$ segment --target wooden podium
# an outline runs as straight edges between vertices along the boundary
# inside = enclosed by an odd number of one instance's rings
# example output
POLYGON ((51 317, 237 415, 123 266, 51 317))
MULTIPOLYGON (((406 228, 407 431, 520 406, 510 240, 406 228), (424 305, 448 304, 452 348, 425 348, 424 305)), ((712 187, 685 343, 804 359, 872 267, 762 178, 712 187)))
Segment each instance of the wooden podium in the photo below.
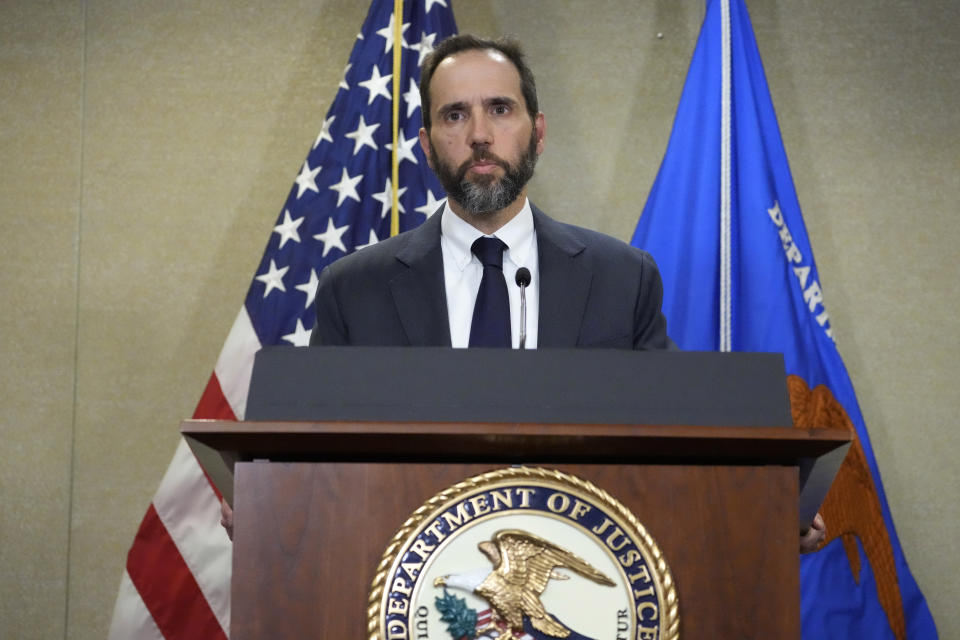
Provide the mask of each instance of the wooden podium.
POLYGON ((231 620, 231 639, 320 637, 341 640, 367 637, 367 608, 371 582, 386 545, 410 514, 433 495, 471 476, 516 464, 554 468, 584 479, 607 491, 636 515, 656 541, 672 571, 680 601, 680 638, 799 638, 798 471, 804 460, 813 460, 849 443, 850 435, 842 430, 798 430, 790 427, 497 422, 404 421, 335 421, 238 422, 184 421, 181 430, 216 483, 218 472, 233 466, 234 539, 231 620))

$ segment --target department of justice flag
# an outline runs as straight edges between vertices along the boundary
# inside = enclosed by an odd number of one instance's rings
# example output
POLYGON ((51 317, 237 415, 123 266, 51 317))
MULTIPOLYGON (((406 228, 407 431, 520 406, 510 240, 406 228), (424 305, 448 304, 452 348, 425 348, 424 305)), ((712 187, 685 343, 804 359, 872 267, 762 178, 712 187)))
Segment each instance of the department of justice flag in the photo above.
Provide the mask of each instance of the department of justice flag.
MULTIPOLYGON (((397 183, 399 230, 415 228, 438 208, 445 195, 426 163, 417 138, 421 122, 419 91, 420 65, 436 44, 457 31, 449 0, 405 0, 398 26, 393 0, 374 0, 347 62, 334 99, 281 208, 250 287, 193 417, 242 420, 254 354, 263 345, 306 346, 315 317, 313 302, 320 271, 336 259, 390 236, 394 197, 392 157, 397 157, 399 179, 397 183), (398 97, 399 121, 394 155, 393 102, 398 97), (394 77, 394 49, 400 49, 400 74, 394 77)), ((132 544, 115 607, 110 639, 225 639, 229 631, 231 546, 219 523, 219 498, 182 440, 132 544)))
POLYGON ((795 425, 803 428, 828 427, 854 430, 856 439, 822 508, 829 535, 824 548, 801 559, 801 601, 802 635, 806 640, 843 639, 932 639, 938 635, 926 602, 910 571, 899 542, 855 394, 835 343, 823 290, 801 214, 750 20, 743 0, 710 0, 679 104, 667 151, 631 243, 654 254, 665 284, 663 309, 670 322, 671 336, 683 349, 783 352, 795 425))

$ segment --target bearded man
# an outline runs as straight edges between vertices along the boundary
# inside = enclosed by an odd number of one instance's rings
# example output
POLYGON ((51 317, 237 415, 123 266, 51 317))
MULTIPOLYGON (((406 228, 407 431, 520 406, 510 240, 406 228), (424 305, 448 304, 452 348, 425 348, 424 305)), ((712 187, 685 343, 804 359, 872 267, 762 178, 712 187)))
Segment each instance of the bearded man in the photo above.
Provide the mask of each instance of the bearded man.
MULTIPOLYGON (((424 125, 418 137, 430 165, 449 194, 445 204, 421 226, 341 258, 322 271, 315 300, 317 321, 311 337, 311 345, 499 347, 518 347, 525 332, 524 348, 615 348, 640 350, 673 348, 661 309, 663 284, 653 259, 645 252, 603 234, 552 220, 528 201, 525 189, 545 144, 546 120, 539 110, 534 79, 517 42, 458 35, 445 40, 424 60, 420 91, 424 125), (521 328, 520 287, 512 285, 519 269, 530 272, 526 295, 526 324, 521 328), (504 319, 489 313, 491 304, 503 311, 504 319)), ((800 552, 813 551, 825 536, 824 520, 818 513, 812 527, 800 536, 800 552)), ((223 526, 232 531, 232 512, 223 501, 223 526)))
POLYGON ((527 200, 527 184, 545 147, 546 119, 539 110, 534 79, 517 42, 458 35, 443 41, 424 61, 420 91, 424 124, 418 137, 430 165, 447 191, 447 202, 421 226, 340 259, 322 271, 315 301, 317 321, 310 340, 312 345, 419 346, 489 346, 518 347, 523 333, 525 348, 590 348, 660 349, 672 347, 661 310, 662 284, 656 265, 649 254, 603 234, 554 221, 527 200), (521 288, 514 284, 518 269, 530 273, 526 294, 526 321, 521 328, 521 288))

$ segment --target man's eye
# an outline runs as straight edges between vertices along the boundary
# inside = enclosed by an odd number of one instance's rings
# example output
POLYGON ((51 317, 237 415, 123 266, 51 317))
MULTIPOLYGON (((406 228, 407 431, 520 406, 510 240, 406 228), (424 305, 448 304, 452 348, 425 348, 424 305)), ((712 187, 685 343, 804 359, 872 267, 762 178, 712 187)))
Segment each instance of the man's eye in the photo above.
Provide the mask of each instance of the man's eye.
POLYGON ((509 111, 509 106, 500 104, 502 105, 495 105, 493 109, 494 113, 498 115, 506 115, 509 111))
POLYGON ((463 116, 463 114, 459 112, 453 111, 455 112, 449 112, 446 117, 447 120, 453 122, 461 120, 463 116))

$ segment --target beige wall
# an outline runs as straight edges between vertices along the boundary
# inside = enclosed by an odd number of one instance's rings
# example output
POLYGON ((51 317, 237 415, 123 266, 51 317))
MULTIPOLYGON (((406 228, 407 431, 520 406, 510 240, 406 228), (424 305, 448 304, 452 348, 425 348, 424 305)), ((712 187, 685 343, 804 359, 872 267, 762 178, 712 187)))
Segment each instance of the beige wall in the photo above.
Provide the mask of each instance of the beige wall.
MULTIPOLYGON (((360 0, 158 2, 145 0, 7 1, 0 4, 0 287, 5 303, 0 311, 0 638, 104 638, 127 548, 177 443, 178 421, 191 413, 245 292, 280 207, 331 100, 367 3, 360 0)), ((960 226, 953 222, 960 197, 958 11, 954 0, 810 2, 753 0, 749 4, 841 352, 858 391, 903 545, 944 637, 960 637, 960 618, 952 605, 960 552, 953 530, 960 518, 957 471, 960 353, 957 337, 960 226)), ((703 11, 701 1, 472 0, 455 3, 461 31, 518 34, 527 43, 549 121, 548 147, 532 191, 539 205, 561 217, 628 239, 660 162, 703 11)))

